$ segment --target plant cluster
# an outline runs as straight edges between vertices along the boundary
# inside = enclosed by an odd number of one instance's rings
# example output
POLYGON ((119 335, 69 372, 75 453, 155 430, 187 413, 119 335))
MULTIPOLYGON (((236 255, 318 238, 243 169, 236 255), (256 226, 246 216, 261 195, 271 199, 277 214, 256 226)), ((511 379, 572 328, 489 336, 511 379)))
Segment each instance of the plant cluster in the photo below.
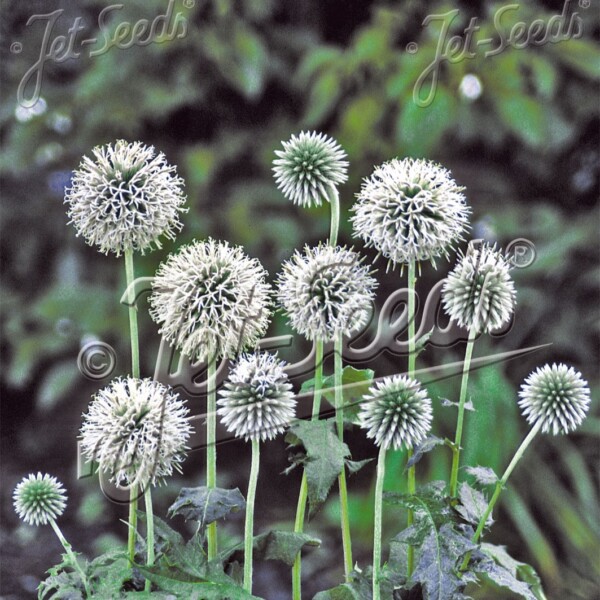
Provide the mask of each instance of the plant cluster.
POLYGON ((55 522, 67 507, 63 486, 49 475, 28 475, 14 490, 14 506, 20 518, 31 525, 51 524, 67 553, 39 588, 39 598, 138 597, 250 600, 253 596, 253 562, 260 559, 283 561, 292 568, 292 599, 302 599, 302 551, 321 542, 303 531, 305 519, 320 509, 337 481, 345 582, 317 594, 313 600, 360 599, 466 600, 467 586, 484 577, 522 598, 539 600, 545 597, 534 569, 511 558, 503 547, 480 542, 492 522, 492 512, 518 461, 538 433, 566 434, 578 428, 589 410, 590 390, 578 370, 563 364, 544 365, 524 380, 517 403, 531 428, 501 477, 483 465, 461 466, 462 435, 467 409, 486 409, 467 400, 469 372, 476 339, 505 325, 513 315, 516 294, 507 257, 490 244, 470 245, 444 283, 441 302, 449 318, 467 331, 467 342, 458 399, 455 439, 434 437, 433 402, 416 366, 418 352, 427 341, 415 336, 415 291, 422 264, 450 255, 467 232, 469 211, 463 191, 446 168, 427 160, 395 159, 378 166, 362 185, 351 221, 356 235, 407 276, 406 326, 409 350, 406 363, 398 366, 399 375, 375 378, 372 370, 357 371, 343 364, 343 338, 365 327, 378 284, 358 251, 337 245, 340 217, 338 185, 345 181, 348 164, 341 146, 324 134, 303 132, 284 143, 273 166, 277 183, 287 199, 306 207, 328 202, 331 208, 330 236, 322 244, 296 252, 282 267, 273 290, 259 261, 223 240, 194 241, 166 259, 154 278, 150 313, 160 332, 181 354, 206 363, 206 485, 181 490, 168 512, 197 522, 195 534, 187 540, 153 513, 152 489, 181 467, 192 430, 185 401, 164 384, 140 376, 137 313, 133 296, 134 254, 159 246, 159 238, 179 231, 183 182, 164 158, 142 144, 120 141, 94 151, 95 160, 84 158, 65 197, 76 232, 105 253, 123 254, 130 298, 131 375, 113 381, 94 396, 79 432, 84 453, 112 482, 130 491, 127 546, 88 561, 74 553, 55 522), (260 443, 283 433, 292 451, 290 469, 303 469, 293 530, 254 533, 254 509, 260 462, 260 443), (358 424, 377 448, 372 565, 359 565, 353 560, 347 477, 372 460, 352 461, 343 429, 358 424), (311 419, 295 419, 296 397, 283 360, 258 348, 267 327, 275 303, 295 332, 314 343, 314 376, 300 388, 313 394, 311 419), (250 443, 252 456, 247 493, 217 487, 216 417, 233 435, 250 443), (453 454, 448 480, 417 485, 417 464, 424 454, 445 447, 453 454), (383 491, 387 451, 406 450, 407 494, 383 491), (243 544, 220 548, 217 522, 240 509, 246 512, 243 544), (398 512, 399 529, 384 555, 382 528, 384 503, 398 512), (344 376, 349 373, 367 388, 353 414, 343 384, 344 376), (334 418, 320 418, 327 380, 332 381, 334 418), (324 378, 324 343, 334 343, 334 377, 324 378), (227 380, 219 391, 217 384, 217 361, 232 359, 227 380), (138 510, 138 500, 143 497, 145 511, 138 510))

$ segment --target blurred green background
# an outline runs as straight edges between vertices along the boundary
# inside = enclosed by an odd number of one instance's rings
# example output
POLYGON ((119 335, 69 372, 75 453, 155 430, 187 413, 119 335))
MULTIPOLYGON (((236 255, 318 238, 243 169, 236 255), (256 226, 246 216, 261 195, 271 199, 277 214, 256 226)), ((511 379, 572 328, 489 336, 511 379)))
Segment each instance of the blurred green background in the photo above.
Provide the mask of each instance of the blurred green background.
MULTIPOLYGON (((541 575, 549 598, 598 599, 600 568, 598 481, 599 420, 597 411, 599 350, 598 225, 600 29, 598 2, 570 3, 582 24, 583 36, 484 56, 498 41, 480 47, 475 58, 442 65, 434 102, 423 108, 413 101, 414 82, 435 57, 441 21, 422 26, 424 17, 459 9, 449 31, 460 35, 473 16, 479 18, 476 39, 498 38, 493 17, 509 3, 475 2, 320 0, 176 0, 172 9, 188 21, 185 37, 88 56, 121 23, 164 15, 168 1, 132 0, 108 14, 104 30, 99 31, 98 14, 109 2, 3 0, 1 41, 2 227, 2 494, 1 499, 2 599, 29 598, 45 570, 57 562, 60 548, 48 529, 35 530, 18 522, 11 505, 11 489, 25 473, 41 470, 60 476, 71 499, 61 524, 76 549, 93 556, 116 538, 125 539, 124 509, 102 496, 96 478, 76 479, 76 435, 91 394, 110 380, 88 381, 77 369, 79 347, 95 338, 112 345, 117 351, 116 375, 128 372, 127 309, 118 303, 124 288, 123 262, 86 246, 67 223, 62 191, 84 153, 118 138, 141 141, 163 151, 185 179, 190 208, 177 241, 136 260, 136 275, 151 276, 160 262, 181 243, 210 235, 242 245, 274 275, 295 248, 327 237, 328 208, 301 210, 289 204, 275 187, 269 168, 280 143, 302 129, 320 129, 337 139, 349 154, 350 180, 342 188, 342 242, 352 243, 348 212, 361 181, 378 163, 396 156, 431 157, 451 169, 473 208, 471 237, 489 239, 504 247, 513 239, 525 238, 534 243, 537 257, 532 266, 514 271, 519 300, 514 325, 508 334, 476 343, 475 357, 550 342, 550 346, 518 360, 474 371, 469 389, 478 411, 468 415, 464 459, 502 471, 527 429, 515 403, 518 387, 531 369, 546 362, 564 361, 580 369, 592 386, 594 401, 590 417, 576 434, 567 437, 540 436, 517 469, 500 504, 489 540, 507 545, 514 557, 533 564, 541 575), (99 37, 97 46, 74 46, 81 56, 44 64, 40 101, 30 110, 17 104, 17 85, 39 57, 46 22, 27 19, 61 9, 49 39, 65 34, 79 16, 80 38, 99 37)), ((287 465, 284 441, 268 443, 257 498, 257 530, 279 523, 290 528, 301 474, 278 475, 287 465)), ((304 568, 306 597, 341 580, 342 564, 335 494, 307 528, 323 539, 323 547, 307 555, 304 568)), ((356 560, 364 567, 370 561, 373 465, 349 479, 356 560)), ((219 448, 219 485, 247 488, 248 447, 237 441, 219 448)), ((275 600, 289 598, 289 571, 273 562, 256 566, 256 593, 275 600)), ((502 30, 561 13, 563 2, 525 2, 501 16, 502 30)), ((437 436, 452 435, 456 414, 437 400, 458 397, 458 377, 430 386, 435 403, 437 436)), ((184 474, 157 493, 157 513, 163 515, 181 486, 202 483, 202 452, 189 456, 184 474)), ((141 300, 142 374, 152 376, 160 340, 141 300)), ((442 448, 427 457, 417 471, 420 479, 448 477, 449 459, 442 448)), ((448 348, 428 348, 419 358, 421 367, 463 360, 463 344, 448 348)), ((379 262, 378 304, 405 282, 379 262)), ((405 358, 385 353, 366 365, 381 375, 405 369, 405 358)), ((436 271, 426 265, 417 286, 422 297, 452 266, 441 262, 436 271)), ((347 439, 356 460, 376 455, 361 431, 351 431, 347 439)), ((403 489, 402 455, 392 458, 387 488, 403 489)), ((404 516, 389 508, 385 530, 392 536, 402 528, 404 516)), ((221 531, 233 540, 241 537, 243 517, 231 519, 221 531)), ((477 598, 511 598, 484 585, 470 592, 477 598)), ((290 333, 282 316, 275 317, 269 335, 290 333)), ((281 356, 296 361, 308 347, 299 342, 281 356)), ((194 412, 201 412, 201 402, 193 400, 194 412)))

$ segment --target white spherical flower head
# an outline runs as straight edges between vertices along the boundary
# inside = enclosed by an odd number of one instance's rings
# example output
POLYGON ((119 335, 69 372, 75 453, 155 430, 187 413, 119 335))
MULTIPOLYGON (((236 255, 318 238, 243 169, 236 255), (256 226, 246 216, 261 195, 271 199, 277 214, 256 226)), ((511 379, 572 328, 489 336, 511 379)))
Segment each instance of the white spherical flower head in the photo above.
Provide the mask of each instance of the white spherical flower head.
POLYGON ((93 148, 93 158, 84 157, 78 169, 74 173, 71 187, 66 189, 65 202, 69 204, 68 214, 79 235, 83 237, 89 245, 95 245, 105 254, 112 252, 118 256, 129 249, 143 253, 154 246, 161 248, 159 239, 162 235, 172 240, 182 226, 179 220, 179 214, 188 210, 182 206, 185 201, 182 179, 176 175, 176 168, 168 164, 163 153, 156 154, 152 146, 148 147, 139 142, 129 143, 119 139, 114 145, 93 148))
POLYGON ((111 480, 116 486, 125 488, 136 485, 144 489, 149 485, 156 485, 172 474, 174 469, 181 473, 180 463, 184 460, 191 429, 187 416, 189 411, 181 400, 165 385, 149 379, 138 379, 129 377, 116 379, 95 395, 84 418, 80 433, 82 450, 87 459, 98 462, 100 470, 109 474, 111 480))
POLYGON ((359 415, 360 425, 367 430, 367 437, 374 439, 376 445, 389 449, 411 448, 423 440, 431 428, 432 418, 432 406, 431 401, 426 392, 418 381, 409 377, 396 375, 384 379, 375 383, 363 398, 359 415))
POLYGON ((275 160, 273 169, 277 184, 286 198, 297 204, 305 207, 320 206, 324 197, 329 202, 330 196, 338 186, 347 180, 347 167, 346 154, 336 141, 322 133, 312 132, 302 132, 298 135, 293 135, 288 142, 282 142, 284 150, 274 151, 279 158, 275 160))
POLYGON ((155 322, 160 325, 160 333, 172 344, 192 360, 207 360, 224 356, 233 357, 244 349, 255 345, 265 333, 269 322, 271 298, 271 289, 266 281, 267 273, 257 259, 247 257, 241 247, 232 247, 228 243, 210 239, 205 242, 196 242, 184 247, 160 266, 154 279, 150 313, 155 322))
POLYGON ((461 239, 468 222, 469 209, 466 205, 462 187, 458 186, 447 169, 431 161, 407 158, 402 160, 394 159, 376 168, 372 175, 364 180, 357 202, 352 208, 354 214, 351 219, 356 237, 362 238, 367 247, 373 247, 393 265, 429 260, 435 267, 435 259, 440 256, 448 257, 449 250, 461 239))
POLYGON ((283 432, 295 416, 296 402, 292 387, 284 370, 285 362, 266 352, 242 356, 233 367, 223 389, 220 393, 218 413, 227 429, 237 437, 242 437, 246 440, 265 440, 270 439, 283 432))
POLYGON ((277 300, 286 313, 293 329, 310 340, 332 341, 338 334, 348 335, 361 329, 369 320, 374 292, 378 282, 370 275, 369 268, 362 264, 363 258, 351 249, 321 245, 315 248, 305 247, 304 253, 296 252, 284 265, 278 280, 277 300))
POLYGON ((42 475, 39 471, 36 475, 30 474, 21 481, 16 487, 13 495, 14 507, 20 519, 31 525, 44 525, 58 518, 65 510, 67 497, 63 485, 54 477, 47 474, 42 475))
POLYGON ((527 377, 519 393, 519 405, 523 414, 531 425, 542 422, 542 433, 550 432, 555 435, 568 433, 575 430, 584 420, 590 405, 590 391, 587 383, 582 377, 581 373, 564 364, 554 364, 538 368, 527 377))
POLYGON ((487 244, 482 244, 476 247, 470 245, 466 254, 460 256, 458 263, 445 280, 442 290, 442 300, 445 312, 458 324, 477 333, 487 333, 497 330, 509 321, 513 313, 516 301, 516 292, 510 274, 510 264, 503 254, 487 244))

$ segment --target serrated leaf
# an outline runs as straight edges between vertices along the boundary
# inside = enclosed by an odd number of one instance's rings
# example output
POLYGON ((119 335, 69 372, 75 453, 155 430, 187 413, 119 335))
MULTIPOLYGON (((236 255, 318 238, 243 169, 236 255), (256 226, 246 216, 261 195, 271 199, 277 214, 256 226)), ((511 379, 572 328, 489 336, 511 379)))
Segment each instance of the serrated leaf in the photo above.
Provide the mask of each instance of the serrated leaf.
POLYGON ((178 598, 202 598, 202 600, 222 600, 226 598, 229 600, 262 600, 258 597, 250 594, 241 587, 232 582, 228 583, 209 581, 187 581, 175 578, 164 573, 156 572, 144 566, 138 566, 138 568, 143 575, 163 591, 170 592, 176 594, 178 598))
POLYGON ((270 532, 254 537, 254 558, 261 560, 276 560, 281 561, 291 567, 294 563, 297 554, 305 547, 319 547, 322 541, 308 534, 282 531, 270 531, 270 532))
POLYGON ((531 591, 536 599, 537 600, 548 600, 543 590, 540 577, 532 566, 521 562, 517 568, 517 572, 520 579, 529 584, 531 591))
POLYGON ((371 462, 375 460, 373 457, 369 459, 365 459, 360 461, 355 461, 346 459, 345 463, 348 470, 350 474, 355 474, 366 465, 371 462))
MULTIPOLYGON (((345 423, 358 424, 358 415, 362 398, 367 392, 371 385, 375 372, 371 369, 357 369, 351 366, 347 366, 343 368, 342 377, 344 416, 345 423)), ((335 380, 333 374, 324 378, 322 386, 323 392, 323 396, 331 406, 335 407, 335 380)), ((314 388, 314 377, 302 383, 300 393, 311 392, 314 388)))
POLYGON ((131 578, 131 567, 127 557, 122 549, 118 549, 107 552, 100 556, 95 558, 89 565, 87 572, 88 579, 95 595, 99 597, 112 598, 119 597, 123 584, 131 578))
POLYGON ((425 454, 433 450, 437 446, 446 444, 444 440, 433 435, 426 438, 423 442, 413 448, 413 454, 407 462, 406 467, 407 469, 413 466, 419 462, 425 454))
POLYGON ((466 472, 470 475, 474 477, 477 482, 481 485, 493 485, 497 483, 499 479, 495 472, 490 467, 484 467, 478 466, 476 467, 467 467, 466 472))
POLYGON ((344 584, 339 585, 334 588, 317 593, 313 598, 313 600, 366 600, 361 596, 360 596, 358 591, 355 590, 351 584, 344 583, 344 584))
POLYGON ((221 488, 209 488, 204 486, 193 488, 182 488, 175 502, 170 506, 168 513, 170 517, 180 514, 187 520, 194 520, 198 522, 199 529, 202 533, 208 524, 244 509, 246 505, 245 499, 238 488, 229 490, 221 488))
POLYGON ((476 573, 484 576, 500 587, 505 588, 527 600, 537 600, 530 589, 529 585, 519 580, 506 569, 493 561, 485 561, 478 564, 475 570, 476 573))
POLYGON ((421 546, 414 572, 411 577, 411 583, 422 583, 424 600, 446 600, 463 591, 466 583, 457 573, 457 566, 463 556, 477 547, 470 540, 460 533, 454 530, 450 524, 446 523, 438 531, 433 527, 421 546))
MULTIPOLYGON (((459 489, 459 503, 454 508, 463 518, 467 522, 476 526, 479 524, 480 520, 487 509, 488 503, 482 492, 473 488, 467 482, 462 482, 459 489)), ((494 522, 491 514, 487 517, 486 526, 490 527, 494 522)))
MULTIPOLYGON (((255 560, 275 560, 283 562, 289 566, 292 566, 299 551, 306 547, 316 547, 322 544, 320 540, 308 534, 283 531, 271 531, 255 536, 253 540, 253 556, 255 560)), ((220 553, 218 560, 219 563, 226 562, 232 563, 238 560, 243 561, 243 557, 244 543, 242 542, 220 553)))
POLYGON ((313 515, 325 501, 331 488, 344 467, 345 459, 351 455, 347 445, 340 441, 334 430, 334 420, 318 420, 316 421, 299 421, 291 426, 285 439, 292 445, 302 444, 306 452, 303 464, 307 478, 309 509, 309 514, 313 515))

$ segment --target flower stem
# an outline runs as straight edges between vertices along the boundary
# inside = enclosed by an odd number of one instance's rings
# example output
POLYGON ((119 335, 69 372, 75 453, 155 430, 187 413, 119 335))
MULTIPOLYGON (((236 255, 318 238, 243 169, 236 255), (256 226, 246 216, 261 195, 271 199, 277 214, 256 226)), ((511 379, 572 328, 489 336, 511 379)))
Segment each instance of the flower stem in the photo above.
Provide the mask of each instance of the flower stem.
MULTIPOLYGON (((312 414, 311 420, 317 420, 320 412, 321 395, 323 374, 323 342, 319 340, 315 340, 315 367, 313 401, 312 414)), ((304 472, 302 479, 298 501, 295 522, 294 533, 303 533, 304 520, 306 509, 308 490, 306 472, 304 472)), ((298 552, 292 570, 292 582, 293 600, 301 600, 301 552, 298 552)))
MULTIPOLYGON (((505 486, 510 475, 523 455, 528 446, 537 434, 542 426, 542 422, 538 421, 532 428, 517 450, 501 479, 497 483, 493 494, 472 538, 473 543, 477 543, 482 533, 502 490, 505 486)), ((471 555, 470 551, 465 557, 459 570, 463 571, 467 568, 471 555)))
MULTIPOLYGON (((135 277, 134 273, 133 250, 125 250, 124 256, 125 258, 126 280, 127 288, 129 292, 128 303, 129 324, 130 334, 132 372, 132 377, 136 378, 140 378, 139 341, 137 315, 137 308, 135 304, 135 295, 133 284, 135 277)), ((129 520, 128 541, 128 554, 131 565, 133 564, 135 556, 135 545, 137 529, 137 501, 138 493, 137 486, 133 485, 130 490, 129 520)))
POLYGON ((332 190, 329 197, 331 208, 330 233, 328 242, 330 246, 334 247, 337 243, 338 234, 339 230, 340 210, 339 193, 336 187, 332 186, 332 190))
MULTIPOLYGON (((147 555, 147 562, 146 560, 147 567, 152 567, 154 564, 155 555, 154 542, 154 525, 153 510, 150 485, 146 488, 144 495, 146 514, 146 523, 147 533, 146 537, 147 555)), ((151 581, 146 578, 145 585, 145 591, 149 593, 151 586, 151 581)))
POLYGON ((137 485, 133 485, 130 487, 129 510, 129 524, 130 526, 128 532, 128 555, 130 564, 133 566, 135 558, 135 545, 137 529, 137 501, 138 489, 137 485))
MULTIPOLYGON (((408 313, 408 376, 414 379, 416 367, 416 357, 415 348, 416 344, 415 335, 415 302, 416 274, 415 261, 411 260, 408 265, 408 303, 407 307, 408 313)), ((408 469, 407 477, 408 491, 409 494, 416 494, 416 468, 413 466, 408 469)), ((414 567, 414 548, 409 545, 407 552, 407 576, 411 577, 414 567)), ((410 528, 414 521, 414 515, 412 509, 408 509, 407 523, 410 528)), ((410 459, 413 453, 412 448, 408 448, 408 458, 410 459)))
POLYGON ((373 593, 372 591, 373 600, 380 600, 380 588, 379 581, 381 565, 382 521, 382 507, 383 487, 385 475, 385 465, 386 449, 383 445, 380 447, 377 465, 377 470, 375 494, 374 507, 374 534, 373 557, 373 593))
POLYGON ((457 494, 458 474, 460 463, 460 449, 462 437, 464 416, 470 365, 472 356, 474 342, 476 335, 475 329, 470 329, 464 358, 459 403, 457 422, 453 453, 452 465, 450 481, 450 495, 455 498, 457 494))
POLYGON ((244 588, 248 593, 252 594, 253 554, 253 532, 254 508, 256 491, 259 469, 260 451, 259 440, 252 439, 252 460, 246 504, 245 535, 244 568, 244 588))
MULTIPOLYGON (((206 420, 207 432, 206 436, 207 444, 207 488, 216 488, 216 355, 209 359, 207 370, 207 416, 206 420)), ((208 550, 208 561, 212 560, 216 557, 218 549, 217 544, 217 529, 216 522, 211 522, 207 528, 208 550)))
POLYGON ((91 597, 89 586, 86 576, 78 562, 70 544, 63 535, 58 525, 54 519, 50 519, 50 523, 66 552, 71 562, 73 567, 78 572, 84 586, 87 597, 91 597))
MULTIPOLYGON (((340 501, 341 522, 345 573, 346 580, 349 581, 349 576, 353 568, 351 533, 349 520, 348 497, 345 468, 344 466, 338 478, 340 501)), ((339 440, 343 442, 344 420, 343 395, 342 381, 343 371, 343 344, 342 333, 336 335, 334 346, 334 386, 336 417, 336 422, 339 440)))

